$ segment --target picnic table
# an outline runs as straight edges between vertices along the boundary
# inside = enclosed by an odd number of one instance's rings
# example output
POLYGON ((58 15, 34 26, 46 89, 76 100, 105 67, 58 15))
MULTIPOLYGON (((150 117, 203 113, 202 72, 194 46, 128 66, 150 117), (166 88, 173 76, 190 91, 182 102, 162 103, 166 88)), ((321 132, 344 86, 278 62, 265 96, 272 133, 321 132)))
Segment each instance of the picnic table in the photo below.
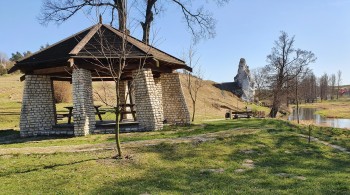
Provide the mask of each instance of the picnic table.
MULTIPOLYGON (((73 106, 67 106, 63 108, 66 108, 68 111, 68 113, 62 114, 57 115, 58 121, 61 118, 67 117, 68 119, 68 124, 71 124, 71 119, 73 115, 72 113, 74 108, 73 106)), ((94 105, 95 110, 95 114, 98 115, 100 121, 104 121, 103 120, 101 115, 105 114, 107 112, 101 111, 98 109, 102 106, 100 105, 94 105)))
MULTIPOLYGON (((119 105, 120 107, 120 122, 121 122, 126 114, 132 114, 133 119, 136 121, 136 112, 134 108, 135 104, 121 104, 119 105), (131 109, 129 110, 125 109, 128 107, 131 109)), ((117 108, 115 107, 114 107, 115 109, 117 108)))

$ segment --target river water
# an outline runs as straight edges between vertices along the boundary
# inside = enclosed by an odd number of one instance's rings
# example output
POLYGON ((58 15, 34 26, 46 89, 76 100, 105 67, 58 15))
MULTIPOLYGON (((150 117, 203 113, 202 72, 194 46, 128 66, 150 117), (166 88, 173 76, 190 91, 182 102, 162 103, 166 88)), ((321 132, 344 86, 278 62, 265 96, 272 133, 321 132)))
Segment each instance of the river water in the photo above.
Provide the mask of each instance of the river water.
MULTIPOLYGON (((313 121, 315 125, 319 125, 326 126, 341 128, 349 128, 350 130, 350 119, 346 119, 330 118, 326 118, 314 113, 318 110, 315 108, 299 108, 299 117, 300 121, 302 120, 306 120, 310 121, 311 120, 313 121)), ((297 120, 297 118, 296 109, 293 109, 293 113, 288 117, 288 120, 297 120)))

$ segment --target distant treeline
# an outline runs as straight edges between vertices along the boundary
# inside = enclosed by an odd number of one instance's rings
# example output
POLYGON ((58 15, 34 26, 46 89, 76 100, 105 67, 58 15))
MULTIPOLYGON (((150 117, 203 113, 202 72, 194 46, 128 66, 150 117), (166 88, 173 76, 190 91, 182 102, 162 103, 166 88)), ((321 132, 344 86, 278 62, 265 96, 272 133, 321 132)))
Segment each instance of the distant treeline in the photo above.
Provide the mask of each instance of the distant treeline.
MULTIPOLYGON (((8 70, 12 68, 16 62, 32 54, 32 52, 30 51, 20 52, 18 51, 14 53, 12 53, 10 58, 8 58, 6 54, 0 51, 0 75, 3 75, 8 73, 8 70)), ((40 50, 47 48, 49 46, 48 42, 47 44, 40 46, 40 50)), ((18 73, 19 72, 15 72, 14 74, 18 73)))

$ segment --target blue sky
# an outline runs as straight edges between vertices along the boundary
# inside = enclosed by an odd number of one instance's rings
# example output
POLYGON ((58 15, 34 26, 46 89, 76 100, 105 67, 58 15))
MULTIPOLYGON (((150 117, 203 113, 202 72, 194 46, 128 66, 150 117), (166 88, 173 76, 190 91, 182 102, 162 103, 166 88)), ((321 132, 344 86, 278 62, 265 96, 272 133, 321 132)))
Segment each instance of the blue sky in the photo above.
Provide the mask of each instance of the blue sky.
MULTIPOLYGON (((237 71, 239 59, 244 57, 251 69, 266 65, 266 57, 270 52, 274 42, 278 37, 281 30, 285 31, 290 35, 295 35, 295 47, 313 51, 318 58, 316 62, 310 66, 318 77, 325 72, 330 74, 342 69, 343 75, 343 84, 350 84, 350 79, 347 75, 350 71, 350 0, 232 0, 222 8, 210 3, 205 6, 212 11, 217 22, 216 35, 214 39, 201 41, 197 46, 197 51, 201 66, 205 73, 205 78, 219 82, 232 81, 237 71)), ((11 53, 18 51, 22 52, 27 50, 36 51, 43 45, 47 43, 52 44, 62 39, 94 24, 95 17, 87 16, 82 12, 59 26, 52 23, 47 26, 41 26, 36 18, 40 12, 41 0, 24 1, 20 0, 0 1, 0 18, 1 23, 0 32, 0 52, 4 52, 10 57, 11 53)), ((173 6, 165 6, 166 10, 162 15, 156 18, 153 30, 157 33, 155 46, 171 54, 181 58, 183 51, 187 49, 191 41, 191 36, 187 30, 179 9, 173 6)), ((141 38, 141 27, 136 28, 137 21, 131 21, 132 35, 141 38)), ((198 4, 203 0, 196 0, 198 4)))

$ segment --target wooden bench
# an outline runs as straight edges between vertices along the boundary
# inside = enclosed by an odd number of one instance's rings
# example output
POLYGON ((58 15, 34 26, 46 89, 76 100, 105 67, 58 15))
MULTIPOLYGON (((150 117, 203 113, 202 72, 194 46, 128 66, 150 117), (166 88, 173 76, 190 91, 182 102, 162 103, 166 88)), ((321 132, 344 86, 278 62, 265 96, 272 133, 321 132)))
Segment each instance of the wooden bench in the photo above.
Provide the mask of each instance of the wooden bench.
POLYGON ((254 114, 253 113, 252 111, 244 111, 240 112, 232 112, 233 116, 233 119, 244 118, 252 118, 250 117, 254 114))

